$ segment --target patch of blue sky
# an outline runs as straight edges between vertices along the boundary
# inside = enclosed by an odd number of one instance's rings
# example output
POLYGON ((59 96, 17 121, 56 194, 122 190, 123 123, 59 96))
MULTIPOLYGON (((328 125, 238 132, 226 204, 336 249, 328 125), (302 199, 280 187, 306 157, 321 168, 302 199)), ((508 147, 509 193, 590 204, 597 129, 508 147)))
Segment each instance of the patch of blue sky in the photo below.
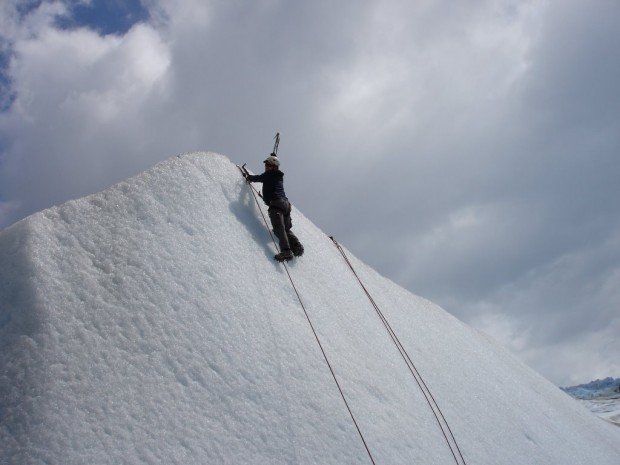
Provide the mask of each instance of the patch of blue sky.
POLYGON ((149 13, 139 0, 93 0, 89 2, 73 1, 65 3, 69 9, 69 15, 57 18, 56 22, 57 26, 63 29, 72 29, 80 27, 87 27, 95 30, 99 33, 104 35, 113 34, 122 34, 128 31, 131 27, 137 23, 146 21, 149 17, 149 13))
POLYGON ((16 9, 21 18, 25 17, 29 13, 38 8, 43 3, 43 0, 25 0, 20 2, 16 4, 16 9))

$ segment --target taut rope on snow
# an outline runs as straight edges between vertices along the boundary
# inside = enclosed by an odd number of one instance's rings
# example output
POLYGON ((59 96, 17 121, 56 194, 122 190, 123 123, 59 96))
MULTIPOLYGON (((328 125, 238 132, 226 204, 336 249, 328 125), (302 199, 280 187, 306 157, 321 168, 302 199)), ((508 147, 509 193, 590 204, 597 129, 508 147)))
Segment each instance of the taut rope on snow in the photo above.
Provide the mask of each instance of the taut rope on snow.
POLYGON ((334 237, 329 236, 349 267, 365 293, 390 336, 423 394, 436 419, 444 437, 457 465, 467 465, 450 427, 434 397, 402 344, 386 318, 374 300, 354 268, 347 256, 344 250, 334 237))
MULTIPOLYGON (((347 409, 356 429, 362 441, 369 458, 373 465, 377 465, 376 464, 352 411, 347 401, 343 391, 338 381, 334 371, 316 331, 304 304, 293 280, 286 262, 281 262, 284 266, 290 282, 299 301, 308 322, 326 363, 329 369, 347 409)), ((263 219, 264 223, 277 250, 279 251, 279 249, 259 202, 257 196, 261 194, 249 183, 248 183, 257 206, 263 219)), ((242 172, 243 173, 240 167, 238 167, 242 172)))

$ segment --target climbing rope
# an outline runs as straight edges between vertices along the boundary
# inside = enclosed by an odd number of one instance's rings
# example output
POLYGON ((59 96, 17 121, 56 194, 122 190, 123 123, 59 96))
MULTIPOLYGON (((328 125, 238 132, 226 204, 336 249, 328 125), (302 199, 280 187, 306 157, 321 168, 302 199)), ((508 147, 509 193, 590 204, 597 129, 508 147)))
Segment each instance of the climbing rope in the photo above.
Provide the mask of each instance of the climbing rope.
MULTIPOLYGON (((293 280, 286 262, 281 262, 284 266, 290 282, 299 301, 308 322, 326 363, 329 369, 345 405, 347 410, 360 437, 371 462, 374 465, 376 464, 352 411, 348 403, 330 362, 329 361, 325 351, 312 322, 295 284, 293 280)), ((257 195, 262 197, 258 191, 249 183, 248 183, 254 199, 263 219, 265 225, 275 246, 280 251, 261 207, 257 195)), ((242 168, 238 166, 238 167, 243 174, 242 168)))
POLYGON ((450 427, 434 397, 402 344, 386 318, 364 284, 348 258, 344 250, 334 237, 329 236, 358 281, 397 348, 425 398, 435 417, 450 450, 457 465, 467 465, 450 427))

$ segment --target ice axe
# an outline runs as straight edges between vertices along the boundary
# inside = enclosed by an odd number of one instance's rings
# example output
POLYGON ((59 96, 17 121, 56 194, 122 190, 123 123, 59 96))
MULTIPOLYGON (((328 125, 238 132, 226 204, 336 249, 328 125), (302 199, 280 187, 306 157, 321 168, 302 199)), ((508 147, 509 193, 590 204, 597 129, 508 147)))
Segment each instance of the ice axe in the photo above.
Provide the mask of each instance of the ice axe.
POLYGON ((276 156, 277 158, 277 153, 280 140, 280 134, 281 133, 277 132, 275 138, 274 136, 275 141, 273 150, 271 154, 272 156, 276 156))
POLYGON ((240 167, 243 173, 247 176, 251 175, 250 174, 246 168, 245 169, 246 163, 245 163, 240 167))

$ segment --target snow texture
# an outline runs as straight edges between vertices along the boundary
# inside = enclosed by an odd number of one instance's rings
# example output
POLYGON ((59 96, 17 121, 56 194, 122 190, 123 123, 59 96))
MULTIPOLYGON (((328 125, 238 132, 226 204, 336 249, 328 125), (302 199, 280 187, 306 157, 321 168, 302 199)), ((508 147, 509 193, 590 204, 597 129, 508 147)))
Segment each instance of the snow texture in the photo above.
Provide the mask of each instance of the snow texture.
MULTIPOLYGON (((98 193, 35 214, 0 232, 0 464, 365 464, 370 462, 317 345, 282 265, 273 261, 274 248, 253 198, 235 166, 225 156, 209 153, 195 153, 172 158, 139 175, 98 193)), ((363 281, 400 338, 441 407, 468 465, 620 464, 620 429, 599 419, 481 333, 476 332, 434 304, 395 285, 349 254, 363 281)), ((295 209, 294 228, 307 250, 304 256, 290 263, 290 271, 377 464, 449 464, 455 462, 428 405, 355 278, 328 237, 295 209)))

